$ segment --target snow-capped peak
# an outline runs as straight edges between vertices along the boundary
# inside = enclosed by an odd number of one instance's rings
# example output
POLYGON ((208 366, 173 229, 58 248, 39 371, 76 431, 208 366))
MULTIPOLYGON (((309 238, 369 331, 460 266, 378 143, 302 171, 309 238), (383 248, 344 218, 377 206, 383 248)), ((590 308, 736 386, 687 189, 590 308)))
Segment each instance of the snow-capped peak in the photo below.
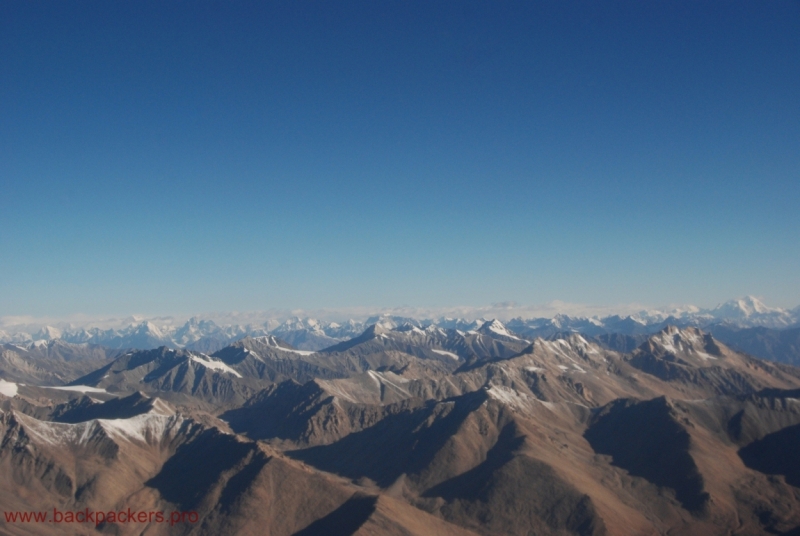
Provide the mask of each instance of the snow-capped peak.
POLYGON ((165 404, 156 402, 149 412, 125 419, 98 419, 72 424, 41 421, 33 417, 14 412, 14 417, 37 443, 60 447, 85 444, 100 433, 115 441, 148 443, 161 441, 165 436, 172 436, 178 432, 184 420, 180 415, 176 414, 165 404))
POLYGON ((704 360, 717 358, 710 355, 706 351, 706 342, 704 333, 698 329, 690 327, 686 328, 679 328, 675 326, 667 326, 661 331, 650 337, 644 346, 648 345, 653 349, 675 355, 682 354, 696 355, 704 360))
POLYGON ((711 312, 716 318, 748 318, 757 314, 781 313, 783 310, 770 308, 753 296, 746 296, 744 297, 726 302, 716 307, 711 312))
POLYGON ((61 330, 51 326, 44 326, 36 333, 32 337, 34 341, 47 341, 56 339, 61 337, 62 333, 61 330))
POLYGON ((154 324, 148 321, 144 321, 136 328, 136 332, 142 334, 147 334, 156 338, 163 338, 164 336, 160 329, 154 324))
POLYGON ((494 335, 508 338, 516 340, 523 340, 518 337, 510 333, 505 326, 499 320, 495 319, 483 324, 479 330, 485 334, 494 335))

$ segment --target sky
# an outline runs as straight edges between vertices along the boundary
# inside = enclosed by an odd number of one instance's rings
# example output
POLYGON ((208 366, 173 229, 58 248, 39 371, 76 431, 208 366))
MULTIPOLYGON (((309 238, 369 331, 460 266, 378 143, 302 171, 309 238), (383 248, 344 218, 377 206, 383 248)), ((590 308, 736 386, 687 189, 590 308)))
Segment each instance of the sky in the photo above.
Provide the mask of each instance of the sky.
POLYGON ((769 306, 796 307, 800 300, 800 2, 796 0, 740 1, 391 1, 377 2, 47 1, 11 0, 0 3, 0 315, 192 314, 201 312, 364 307, 444 307, 498 303, 691 304, 708 307, 747 293, 761 297, 769 306))

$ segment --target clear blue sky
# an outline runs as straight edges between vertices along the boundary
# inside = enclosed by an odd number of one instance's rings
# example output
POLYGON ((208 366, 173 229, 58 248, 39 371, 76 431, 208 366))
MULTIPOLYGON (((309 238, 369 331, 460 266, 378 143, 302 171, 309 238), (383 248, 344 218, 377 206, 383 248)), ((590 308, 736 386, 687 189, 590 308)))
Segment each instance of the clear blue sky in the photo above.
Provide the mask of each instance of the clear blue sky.
POLYGON ((760 295, 771 305, 794 306, 800 303, 800 1, 708 1, 386 2, 10 1, 0 3, 0 315, 171 313, 304 307, 481 305, 494 302, 693 303, 707 307, 742 294, 760 295))

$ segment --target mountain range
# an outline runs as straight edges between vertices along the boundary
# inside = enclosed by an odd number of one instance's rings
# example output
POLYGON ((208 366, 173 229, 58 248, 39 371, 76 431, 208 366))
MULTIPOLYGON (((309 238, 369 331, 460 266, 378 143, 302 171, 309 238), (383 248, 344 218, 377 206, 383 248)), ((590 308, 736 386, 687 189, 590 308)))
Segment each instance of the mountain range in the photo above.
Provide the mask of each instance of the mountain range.
MULTIPOLYGON (((489 321, 489 327, 494 319, 432 318, 418 318, 384 315, 340 322, 324 321, 309 317, 270 318, 258 323, 220 325, 209 319, 193 317, 181 324, 170 318, 143 319, 133 316, 118 323, 117 327, 82 326, 21 324, 6 325, 0 332, 0 343, 17 345, 26 350, 56 340, 72 344, 85 344, 117 350, 136 349, 153 349, 163 346, 175 349, 186 349, 210 354, 246 337, 260 337, 271 335, 300 350, 317 351, 351 340, 374 324, 389 330, 404 326, 423 328, 431 326, 467 332, 478 331, 489 321)), ((628 316, 580 317, 559 314, 549 318, 530 318, 516 317, 497 323, 500 329, 506 330, 514 337, 531 340, 537 337, 553 337, 563 333, 580 333, 621 351, 630 351, 641 343, 645 338, 669 325, 702 328, 734 348, 762 358, 789 363, 798 363, 797 350, 800 345, 800 307, 792 310, 768 307, 756 298, 748 296, 724 303, 712 309, 702 309, 691 306, 661 310, 647 310, 628 316)))
MULTIPOLYGON (((197 520, 172 525, 151 520, 135 523, 104 523, 97 530, 119 534, 444 534, 461 535, 594 534, 798 534, 800 524, 800 368, 763 360, 725 345, 712 332, 671 323, 652 333, 579 332, 564 318, 550 319, 548 337, 532 336, 512 321, 457 321, 433 323, 383 317, 349 339, 342 336, 357 324, 339 325, 337 342, 317 351, 297 348, 274 334, 281 326, 244 336, 213 352, 171 347, 116 349, 54 338, 47 342, 5 344, 0 375, 0 503, 5 511, 143 510, 196 512, 197 520)), ((71 534, 96 527, 6 521, 0 531, 11 534, 71 534)), ((309 329, 312 321, 294 319, 283 333, 309 329)), ((766 327, 734 328, 718 322, 713 329, 772 330, 766 327)))

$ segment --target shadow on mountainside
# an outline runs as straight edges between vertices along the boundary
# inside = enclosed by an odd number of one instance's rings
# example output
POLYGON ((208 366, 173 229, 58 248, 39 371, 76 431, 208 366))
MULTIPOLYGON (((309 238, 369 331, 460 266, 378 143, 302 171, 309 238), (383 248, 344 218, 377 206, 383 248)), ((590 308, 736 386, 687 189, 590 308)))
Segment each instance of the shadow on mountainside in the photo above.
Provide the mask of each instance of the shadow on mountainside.
POLYGON ((237 441, 234 436, 223 434, 214 430, 207 430, 194 440, 179 447, 176 452, 163 466, 160 472, 145 484, 158 490, 164 499, 179 506, 185 510, 194 509, 220 480, 224 473, 234 470, 236 474, 229 479, 219 501, 227 508, 241 490, 247 487, 269 459, 257 448, 256 444, 237 441))
POLYGON ((367 520, 377 508, 377 497, 365 495, 357 492, 341 506, 326 516, 314 522, 305 528, 297 532, 292 536, 349 536, 356 532, 367 520))
POLYGON ((696 512, 704 509, 710 497, 704 490, 703 478, 689 452, 690 436, 684 427, 678 422, 667 400, 663 397, 643 402, 628 400, 618 400, 603 409, 586 432, 585 437, 597 453, 612 456, 613 464, 628 471, 631 475, 641 477, 656 485, 674 490, 676 498, 685 509, 696 512))
POLYGON ((792 486, 800 488, 800 432, 800 424, 791 426, 770 434, 740 449, 738 454, 747 467, 766 474, 785 476, 786 482, 792 486))
POLYGON ((462 422, 487 399, 486 391, 477 391, 440 403, 430 402, 422 408, 388 416, 370 428, 351 434, 332 444, 308 448, 286 453, 291 457, 301 460, 320 469, 351 478, 368 477, 382 487, 390 485, 403 473, 414 474, 425 468, 445 444, 457 431, 462 422))

